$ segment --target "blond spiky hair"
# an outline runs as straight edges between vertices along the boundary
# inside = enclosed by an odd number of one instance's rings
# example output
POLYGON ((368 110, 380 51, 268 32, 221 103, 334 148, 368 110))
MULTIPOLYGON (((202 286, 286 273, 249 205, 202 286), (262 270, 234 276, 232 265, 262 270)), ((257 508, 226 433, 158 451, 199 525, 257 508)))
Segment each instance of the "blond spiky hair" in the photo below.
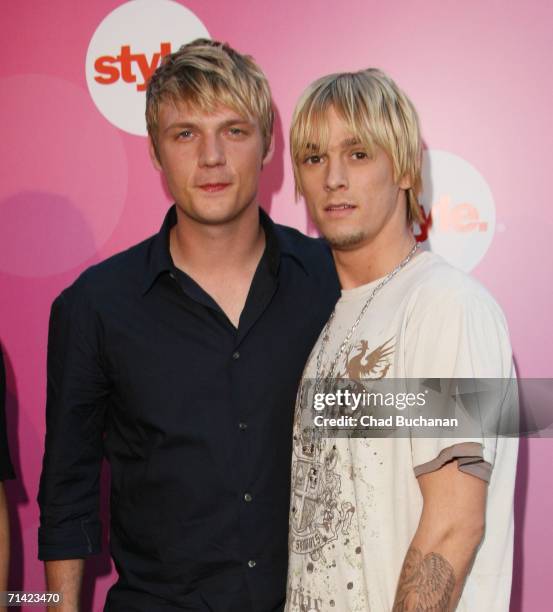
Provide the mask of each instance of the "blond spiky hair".
POLYGON ((209 112, 221 105, 229 107, 245 117, 257 119, 261 129, 265 155, 269 149, 272 134, 274 115, 269 85, 263 72, 250 56, 240 54, 225 43, 206 39, 197 39, 191 43, 181 46, 179 50, 164 57, 160 65, 149 81, 146 94, 146 119, 148 132, 155 147, 157 136, 160 104, 168 99, 174 102, 184 101, 195 107, 209 112))

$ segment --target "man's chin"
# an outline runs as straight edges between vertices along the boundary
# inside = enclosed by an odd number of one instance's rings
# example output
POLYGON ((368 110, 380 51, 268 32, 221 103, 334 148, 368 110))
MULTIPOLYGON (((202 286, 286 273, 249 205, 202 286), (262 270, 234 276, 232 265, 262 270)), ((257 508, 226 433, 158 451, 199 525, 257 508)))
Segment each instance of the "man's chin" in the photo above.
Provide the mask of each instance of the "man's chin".
POLYGON ((323 234, 323 236, 329 244, 333 250, 350 250, 356 247, 364 241, 366 237, 365 233, 361 229, 357 232, 353 232, 345 234, 323 234))
POLYGON ((209 209, 202 210, 200 206, 195 210, 189 210, 183 211, 185 215, 195 222, 202 225, 218 226, 232 223, 242 216, 249 207, 248 204, 244 206, 212 207, 209 209))

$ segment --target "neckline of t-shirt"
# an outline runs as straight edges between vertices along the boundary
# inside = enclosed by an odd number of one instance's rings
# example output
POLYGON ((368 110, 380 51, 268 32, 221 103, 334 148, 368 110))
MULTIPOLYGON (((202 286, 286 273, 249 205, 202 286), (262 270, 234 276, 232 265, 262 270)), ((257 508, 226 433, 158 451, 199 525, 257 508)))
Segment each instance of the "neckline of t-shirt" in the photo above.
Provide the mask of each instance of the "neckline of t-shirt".
MULTIPOLYGON (((356 299, 368 292, 373 290, 385 277, 384 276, 370 282, 351 289, 341 289, 341 301, 347 301, 356 299)), ((416 266, 426 260, 434 254, 431 251, 421 250, 390 282, 392 282, 397 278, 401 276, 403 272, 416 266)))

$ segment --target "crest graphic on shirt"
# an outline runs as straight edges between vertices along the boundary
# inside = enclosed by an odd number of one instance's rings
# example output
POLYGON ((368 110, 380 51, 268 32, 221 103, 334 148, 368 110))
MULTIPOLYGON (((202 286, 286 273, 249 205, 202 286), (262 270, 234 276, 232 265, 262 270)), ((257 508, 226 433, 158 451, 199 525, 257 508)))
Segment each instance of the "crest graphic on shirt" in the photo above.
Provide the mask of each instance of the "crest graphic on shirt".
POLYGON ((292 485, 292 525, 291 542, 294 552, 301 554, 309 554, 312 560, 326 563, 323 549, 341 535, 348 535, 351 522, 355 509, 351 503, 341 500, 341 477, 335 470, 338 458, 337 448, 326 440, 319 439, 314 442, 310 430, 306 430, 294 439, 294 454, 296 459, 293 464, 292 485))
MULTIPOLYGON (((300 398, 296 410, 294 433, 292 479, 292 507, 290 537, 291 550, 298 554, 309 555, 312 560, 326 564, 324 549, 341 536, 348 536, 351 522, 356 509, 351 502, 343 499, 338 450, 331 440, 314 435, 313 427, 302 428, 301 412, 306 408, 300 398)), ((356 380, 380 380, 386 376, 392 365, 395 338, 391 337, 372 351, 367 340, 362 340, 347 349, 344 356, 344 371, 336 374, 333 378, 350 379, 354 385, 356 380)))

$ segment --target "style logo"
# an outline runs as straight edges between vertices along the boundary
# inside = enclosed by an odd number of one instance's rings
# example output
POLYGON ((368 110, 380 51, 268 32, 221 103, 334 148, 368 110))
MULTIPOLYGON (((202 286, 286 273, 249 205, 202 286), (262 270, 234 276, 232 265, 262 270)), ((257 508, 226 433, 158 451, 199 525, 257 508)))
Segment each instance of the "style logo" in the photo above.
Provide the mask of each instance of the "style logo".
POLYGON ((160 52, 154 53, 150 61, 145 54, 131 53, 131 48, 128 44, 121 47, 120 54, 114 57, 108 55, 97 58, 94 65, 97 74, 93 79, 98 83, 109 85, 118 81, 120 78, 127 83, 136 83, 136 91, 145 91, 147 86, 147 82, 158 66, 161 58, 172 52, 171 43, 166 42, 162 42, 160 46, 160 52))
POLYGON ((417 238, 419 242, 428 241, 430 250, 437 253, 454 266, 467 272, 473 269, 484 257, 493 239, 495 231, 495 207, 491 191, 485 180, 473 166, 463 159, 446 151, 429 150, 424 152, 423 163, 423 182, 424 190, 420 199, 424 209, 425 223, 418 229, 417 238))
POLYGON ((86 57, 86 78, 89 92, 99 111, 114 125, 132 134, 146 136, 145 114, 145 92, 148 80, 155 71, 163 57, 196 38, 210 38, 207 29, 197 16, 188 9, 172 0, 133 0, 118 7, 104 18, 91 38, 86 57))

